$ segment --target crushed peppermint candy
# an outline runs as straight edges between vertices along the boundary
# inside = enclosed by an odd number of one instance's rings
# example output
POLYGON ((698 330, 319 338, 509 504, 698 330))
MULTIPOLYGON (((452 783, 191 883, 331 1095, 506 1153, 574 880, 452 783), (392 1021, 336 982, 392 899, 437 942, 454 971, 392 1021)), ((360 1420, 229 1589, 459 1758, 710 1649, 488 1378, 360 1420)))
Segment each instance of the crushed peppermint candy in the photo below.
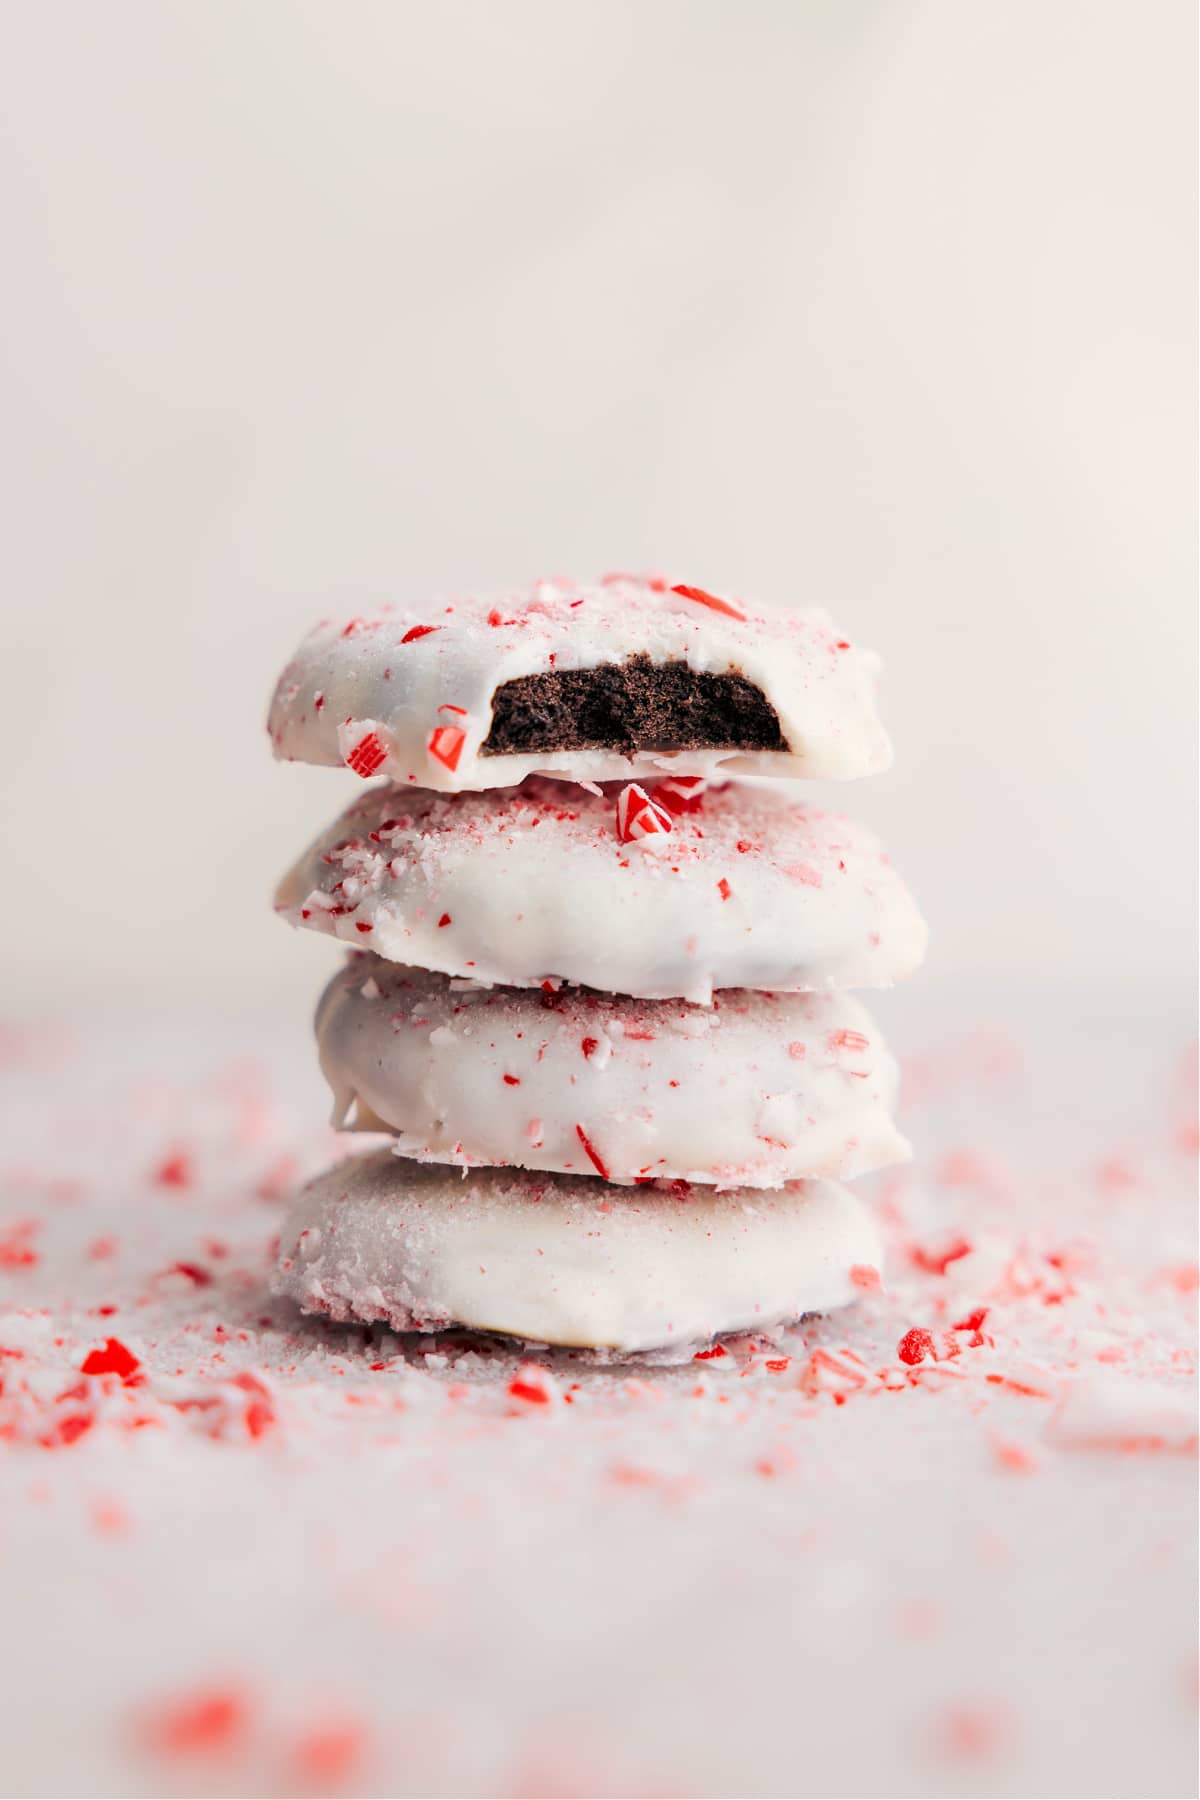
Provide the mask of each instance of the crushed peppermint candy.
POLYGON ((344 764, 363 779, 370 779, 382 770, 388 759, 388 746, 383 728, 371 721, 356 721, 351 719, 345 721, 338 731, 338 740, 344 764))
MULTIPOLYGON (((342 1153, 316 1112, 308 1046, 249 1022, 233 1057, 223 1034, 189 1014, 149 1044, 144 1021, 81 1020, 70 1049, 49 1061, 50 1028, 26 1031, 2 1071, 9 1131, 0 1196, 0 1468, 6 1475, 5 1625, 22 1649, 6 1675, 5 1771, 12 1792, 704 1792, 746 1776, 754 1792, 1187 1792, 1194 1780, 1195 1164, 1173 1052, 1129 1027, 1089 1033, 1046 1017, 1041 996, 1036 1029, 1012 1041, 920 1020, 904 1122, 922 1146, 921 1164, 875 1178, 886 1262, 851 1274, 860 1298, 845 1312, 625 1362, 440 1329, 421 1335, 306 1320, 267 1293, 272 1247, 290 1185, 342 1153), (714 1618, 755 1656, 727 1661, 720 1706, 695 1709, 695 1668, 654 1646, 705 1639, 714 1618), (590 1658, 623 1668, 644 1701, 632 1740, 576 1673, 590 1658), (1066 1669, 1090 1727, 1067 1745, 1044 1722, 1066 1669), (1138 1679, 1113 1682, 1113 1619, 1138 1651, 1138 1679), (189 1183, 161 1186, 148 1173, 186 1152, 189 1183), (803 1768, 798 1778, 793 1700, 806 1695, 803 1768), (470 1697, 480 1668, 490 1685, 486 1720, 470 1697), (555 1697, 570 1691, 568 1733, 558 1730, 555 1697), (446 1729, 437 1696, 465 1701, 446 1729), (181 1530, 163 1530, 165 1493, 181 1530)), ((564 1067, 592 1082, 581 1039, 609 1037, 612 1000, 565 991, 564 1067)), ((576 1114, 602 1159, 616 1139, 607 1113, 576 1114)), ((612 1230, 635 1188, 613 1192, 588 1229, 612 1230)), ((823 1028, 794 1070, 825 1061, 823 1028)), ((510 1106, 533 1090, 496 1086, 510 1106)))
POLYGON ((710 610, 744 622, 748 616, 741 608, 701 588, 684 584, 672 585, 670 591, 710 610))
POLYGON ((451 771, 456 770, 466 739, 466 735, 462 727, 443 725, 434 729, 428 739, 428 753, 437 761, 451 771))
POLYGON ((699 810, 709 785, 708 778, 701 776, 669 776, 655 783, 654 799, 674 813, 690 813, 699 810))
POLYGON ((649 796, 645 789, 635 782, 621 789, 617 797, 616 810, 617 833, 622 843, 630 843, 650 839, 658 839, 671 833, 674 827, 670 813, 649 796))

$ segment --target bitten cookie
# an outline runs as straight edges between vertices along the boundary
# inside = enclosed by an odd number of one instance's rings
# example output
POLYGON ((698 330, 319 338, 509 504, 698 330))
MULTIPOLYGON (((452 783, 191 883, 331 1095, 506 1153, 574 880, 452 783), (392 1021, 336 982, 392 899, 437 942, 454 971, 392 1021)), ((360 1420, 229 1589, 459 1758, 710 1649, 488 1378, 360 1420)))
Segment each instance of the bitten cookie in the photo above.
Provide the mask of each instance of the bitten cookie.
POLYGON ((909 1147, 891 1122, 897 1095, 897 1068, 865 1009, 848 995, 782 995, 727 989, 706 1009, 676 1001, 640 1001, 568 987, 552 994, 509 988, 485 989, 357 954, 330 982, 316 1012, 320 1064, 334 1094, 334 1124, 395 1132, 398 1151, 417 1160, 601 1175, 614 1184, 670 1177, 722 1187, 773 1187, 807 1176, 851 1176, 909 1157, 909 1147))
POLYGON ((652 789, 592 791, 534 779, 521 788, 451 796, 385 787, 368 790, 314 843, 280 885, 275 905, 292 923, 326 932, 397 962, 511 986, 539 986, 564 981, 643 998, 681 997, 707 1005, 715 988, 744 987, 789 991, 886 986, 910 974, 925 953, 926 929, 913 900, 870 833, 844 818, 796 801, 782 785, 724 786, 680 799, 669 780, 652 789))
POLYGON ((628 1352, 704 1342, 721 1333, 777 1325, 846 1304, 879 1280, 881 1248, 872 1221, 847 1189, 820 1180, 772 1190, 648 1187, 616 1192, 600 1180, 496 1170, 476 1171, 467 1181, 454 1172, 405 1161, 386 1151, 341 1163, 308 1185, 293 1204, 282 1238, 275 1288, 305 1309, 341 1321, 384 1321, 398 1331, 430 1331, 456 1323, 540 1343, 628 1352))
POLYGON ((514 785, 531 772, 592 781, 663 773, 765 775, 838 779, 866 775, 889 766, 892 751, 874 710, 878 658, 851 644, 822 611, 756 612, 739 599, 655 578, 612 576, 592 587, 555 579, 493 597, 447 597, 423 607, 324 621, 303 641, 279 680, 267 723, 277 757, 347 767, 359 773, 444 792, 514 785))

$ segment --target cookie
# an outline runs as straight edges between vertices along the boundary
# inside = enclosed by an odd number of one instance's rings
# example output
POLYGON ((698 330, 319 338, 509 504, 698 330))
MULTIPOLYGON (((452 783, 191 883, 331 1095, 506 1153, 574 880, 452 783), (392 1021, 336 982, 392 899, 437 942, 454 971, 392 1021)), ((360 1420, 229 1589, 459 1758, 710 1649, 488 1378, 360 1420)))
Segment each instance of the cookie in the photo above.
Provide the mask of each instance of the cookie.
POLYGON ((848 1190, 830 1181, 801 1182, 779 1190, 691 1188, 682 1183, 616 1191, 598 1179, 505 1170, 474 1171, 466 1176, 383 1152, 343 1162, 309 1184, 294 1201, 281 1241, 275 1288, 306 1311, 344 1322, 385 1322, 397 1331, 432 1331, 455 1323, 533 1342, 628 1352, 701 1343, 721 1333, 774 1326, 845 1304, 879 1281, 881 1250, 875 1226, 848 1190))
POLYGON ((492 597, 452 597, 421 607, 324 621, 303 641, 279 680, 267 724, 276 755, 445 792, 512 786, 533 772, 592 782, 660 774, 751 774, 838 779, 867 775, 889 766, 892 751, 874 710, 878 658, 853 645, 821 611, 756 612, 740 600, 656 578, 613 576, 586 588, 558 578, 492 597))
POLYGON ((866 1010, 847 994, 787 995, 726 989, 705 1009, 679 1001, 638 1001, 571 987, 551 993, 475 986, 358 954, 329 983, 316 1014, 320 1063, 334 1095, 334 1125, 394 1132, 398 1151, 422 1161, 598 1174, 614 1184, 666 1177, 725 1187, 773 1187, 808 1176, 852 1176, 909 1157, 909 1147, 891 1122, 897 1095, 897 1069, 866 1010))
POLYGON ((278 888, 276 906, 292 923, 328 933, 394 961, 490 983, 537 988, 563 981, 642 998, 676 997, 707 1005, 714 989, 737 987, 795 991, 887 986, 911 973, 923 956, 927 932, 914 902, 870 833, 844 818, 800 802, 784 784, 730 785, 682 795, 670 780, 644 790, 588 790, 536 778, 519 788, 451 796, 381 786, 364 792, 308 850, 278 888))

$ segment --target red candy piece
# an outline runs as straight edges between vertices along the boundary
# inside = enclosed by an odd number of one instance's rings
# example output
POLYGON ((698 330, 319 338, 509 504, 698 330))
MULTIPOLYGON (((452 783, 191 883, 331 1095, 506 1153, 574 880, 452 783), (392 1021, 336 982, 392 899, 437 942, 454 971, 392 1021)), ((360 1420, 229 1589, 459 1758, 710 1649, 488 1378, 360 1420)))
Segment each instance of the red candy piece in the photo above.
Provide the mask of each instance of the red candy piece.
POLYGON ((372 778, 385 763, 387 756, 386 746, 375 732, 367 732, 353 747, 345 758, 347 767, 364 779, 372 778))
POLYGON ((213 1280, 211 1272, 202 1266, 191 1262, 182 1261, 173 1264, 168 1272, 181 1275, 193 1282, 197 1286, 209 1286, 213 1280))
POLYGON ((514 1378, 509 1385, 508 1391, 511 1396, 531 1404, 549 1404, 549 1396, 546 1392, 530 1383, 514 1378))
POLYGON ((320 1728, 305 1734, 296 1747, 294 1764, 304 1779, 317 1785, 340 1781, 360 1756, 364 1740, 364 1731, 359 1724, 348 1723, 320 1728))
POLYGON ((918 1364, 927 1356, 934 1357, 934 1344, 931 1332, 924 1328, 911 1328, 898 1343, 897 1353, 900 1361, 910 1366, 918 1364))
POLYGON ((984 1305, 972 1311, 964 1320, 953 1323, 952 1330, 967 1330, 978 1334, 982 1334, 982 1327, 988 1316, 989 1308, 984 1305))
POLYGON ((240 1696, 230 1691, 215 1690, 166 1706, 157 1719, 151 1722, 149 1733, 151 1740, 160 1751, 172 1754, 184 1754, 212 1751, 229 1744, 245 1725, 246 1708, 240 1696))
POLYGON ((429 754, 444 765, 449 771, 454 772, 457 768, 465 741, 465 733, 461 728, 454 726, 439 726, 430 735, 427 746, 429 754))
POLYGON ((998 1440, 993 1445, 995 1457, 1000 1466, 1018 1472, 1030 1472, 1037 1467, 1036 1458, 1023 1446, 1014 1442, 998 1440))
POLYGON ((186 1152, 180 1151, 168 1156, 154 1171, 153 1178, 159 1185, 181 1188, 189 1187, 194 1177, 192 1161, 186 1152))
POLYGON ((437 631, 442 628, 437 626, 425 625, 416 625, 405 632, 400 641, 402 645, 407 644, 437 631))
POLYGON ((746 621, 747 615, 731 604, 700 588, 684 584, 672 585, 671 591, 705 607, 740 621, 746 621))
POLYGON ((82 1373, 89 1375, 115 1374, 123 1381, 128 1381, 141 1367, 140 1362, 120 1340, 109 1337, 103 1348, 90 1352, 81 1366, 82 1373))
POLYGON ((577 1136, 591 1162, 601 1177, 607 1180, 609 1176, 609 1170, 585 1132, 582 1125, 577 1124, 575 1128, 577 1136))
POLYGON ((953 1240, 943 1249, 937 1252, 929 1251, 914 1245, 910 1251, 910 1258, 913 1264, 924 1272, 944 1276, 950 1264, 971 1253, 972 1246, 968 1240, 960 1237, 953 1240))
POLYGON ((38 1440, 44 1447, 49 1448, 59 1445, 71 1445, 93 1427, 94 1420, 90 1415, 71 1414, 61 1418, 52 1429, 38 1440))
POLYGON ((34 1236, 38 1228, 38 1220, 16 1221, 0 1235, 0 1268, 32 1267, 37 1265, 39 1258, 38 1252, 32 1248, 29 1239, 34 1236))
POLYGON ((642 787, 635 783, 622 788, 617 800, 616 821, 619 838, 623 844, 646 838, 669 834, 673 828, 671 818, 666 809, 654 802, 642 787))
POLYGON ((233 1383, 249 1395, 244 1416, 245 1425, 250 1438, 258 1440, 276 1421, 276 1415, 268 1388, 249 1371, 242 1371, 233 1378, 233 1383))
POLYGON ((658 782, 655 788, 654 798, 675 814, 697 811, 700 807, 708 784, 704 776, 687 777, 683 776, 674 776, 658 782))

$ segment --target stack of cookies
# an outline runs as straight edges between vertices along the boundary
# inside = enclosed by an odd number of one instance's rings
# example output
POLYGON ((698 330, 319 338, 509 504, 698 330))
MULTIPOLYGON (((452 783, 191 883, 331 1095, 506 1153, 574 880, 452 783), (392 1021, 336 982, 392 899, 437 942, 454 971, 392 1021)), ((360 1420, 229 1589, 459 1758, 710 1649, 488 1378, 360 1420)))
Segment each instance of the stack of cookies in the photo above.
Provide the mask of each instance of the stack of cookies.
POLYGON ((519 592, 323 622, 303 643, 278 684, 268 723, 276 755, 376 777, 285 876, 275 901, 284 918, 353 947, 317 1007, 316 1036, 339 1127, 392 1135, 393 1146, 339 1163, 297 1196, 283 1235, 277 1285, 306 1311, 413 1332, 465 1325, 529 1341, 624 1353, 689 1345, 839 1307, 879 1281, 880 1249, 871 1217, 840 1181, 909 1155, 893 1121, 897 1071, 869 1015, 847 989, 886 987, 918 966, 927 934, 914 902, 869 832, 809 801, 796 781, 858 777, 887 767, 891 751, 875 711, 876 658, 845 639, 822 612, 756 613, 735 597, 623 574, 584 588, 558 578, 519 592))

